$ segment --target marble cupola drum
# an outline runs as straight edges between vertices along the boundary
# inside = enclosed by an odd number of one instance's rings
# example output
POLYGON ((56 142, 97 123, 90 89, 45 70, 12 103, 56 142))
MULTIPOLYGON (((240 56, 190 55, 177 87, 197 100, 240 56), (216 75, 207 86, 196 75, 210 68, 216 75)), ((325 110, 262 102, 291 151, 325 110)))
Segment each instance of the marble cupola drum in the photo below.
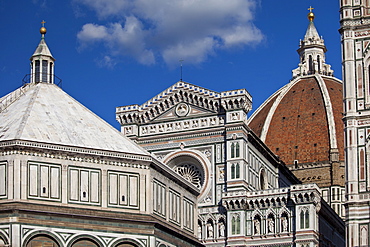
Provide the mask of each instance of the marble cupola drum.
POLYGON ((31 83, 37 83, 41 82, 50 83, 54 83, 54 64, 55 60, 50 51, 45 41, 45 35, 47 31, 43 24, 46 22, 42 21, 43 27, 40 28, 40 34, 42 35, 41 40, 39 44, 34 53, 30 59, 31 63, 31 83))

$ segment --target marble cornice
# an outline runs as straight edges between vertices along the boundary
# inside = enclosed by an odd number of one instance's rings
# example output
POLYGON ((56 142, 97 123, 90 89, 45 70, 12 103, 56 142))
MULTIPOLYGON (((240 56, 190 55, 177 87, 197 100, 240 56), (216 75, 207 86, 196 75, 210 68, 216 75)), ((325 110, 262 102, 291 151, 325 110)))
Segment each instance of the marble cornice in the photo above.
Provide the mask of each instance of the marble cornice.
POLYGON ((0 142, 0 156, 11 155, 24 155, 64 160, 67 160, 92 163, 110 165, 138 168, 147 169, 153 160, 151 156, 143 156, 123 153, 100 150, 88 149, 89 148, 71 147, 54 144, 41 143, 21 140, 12 140, 10 141, 4 141, 0 142))

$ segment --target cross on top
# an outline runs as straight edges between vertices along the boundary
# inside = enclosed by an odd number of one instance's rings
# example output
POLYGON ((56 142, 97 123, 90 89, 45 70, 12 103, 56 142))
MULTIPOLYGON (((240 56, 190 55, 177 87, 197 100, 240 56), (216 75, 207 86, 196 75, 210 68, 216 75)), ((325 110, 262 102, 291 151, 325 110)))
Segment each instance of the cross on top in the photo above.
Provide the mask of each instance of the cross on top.
POLYGON ((44 27, 44 25, 46 22, 44 20, 41 22, 43 27, 44 27))
POLYGON ((315 9, 310 6, 308 9, 311 13, 313 9, 315 9))

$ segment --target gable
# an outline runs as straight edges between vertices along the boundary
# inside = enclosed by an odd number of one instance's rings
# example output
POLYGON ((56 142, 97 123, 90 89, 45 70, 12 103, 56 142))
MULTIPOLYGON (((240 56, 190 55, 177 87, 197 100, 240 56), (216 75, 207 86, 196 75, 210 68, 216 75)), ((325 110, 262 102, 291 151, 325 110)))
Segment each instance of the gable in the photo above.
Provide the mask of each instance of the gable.
POLYGON ((189 118, 213 115, 218 112, 212 111, 208 109, 202 108, 196 105, 190 104, 186 102, 182 101, 156 117, 156 118, 152 119, 151 122, 163 121, 179 119, 184 118, 189 118))

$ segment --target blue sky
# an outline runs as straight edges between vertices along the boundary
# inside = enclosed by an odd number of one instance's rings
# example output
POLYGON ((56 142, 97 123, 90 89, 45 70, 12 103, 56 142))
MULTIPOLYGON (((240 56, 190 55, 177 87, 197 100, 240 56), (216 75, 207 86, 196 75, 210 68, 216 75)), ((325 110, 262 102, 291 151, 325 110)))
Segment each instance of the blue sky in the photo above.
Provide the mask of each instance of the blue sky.
POLYGON ((326 62, 331 65, 336 77, 341 79, 341 63, 339 26, 339 0, 333 0, 146 0, 4 0, 0 0, 0 97, 22 85, 22 79, 30 71, 29 60, 40 40, 41 21, 45 19, 47 31, 46 41, 55 59, 55 74, 63 80, 62 87, 65 91, 118 129, 119 125, 115 119, 115 107, 133 104, 141 104, 180 80, 180 59, 183 59, 183 80, 187 82, 219 92, 242 88, 246 88, 253 97, 253 110, 257 109, 262 102, 291 79, 291 70, 297 67, 299 59, 296 51, 308 25, 307 14, 311 4, 316 17, 314 22, 319 33, 324 38, 327 49, 326 62))

